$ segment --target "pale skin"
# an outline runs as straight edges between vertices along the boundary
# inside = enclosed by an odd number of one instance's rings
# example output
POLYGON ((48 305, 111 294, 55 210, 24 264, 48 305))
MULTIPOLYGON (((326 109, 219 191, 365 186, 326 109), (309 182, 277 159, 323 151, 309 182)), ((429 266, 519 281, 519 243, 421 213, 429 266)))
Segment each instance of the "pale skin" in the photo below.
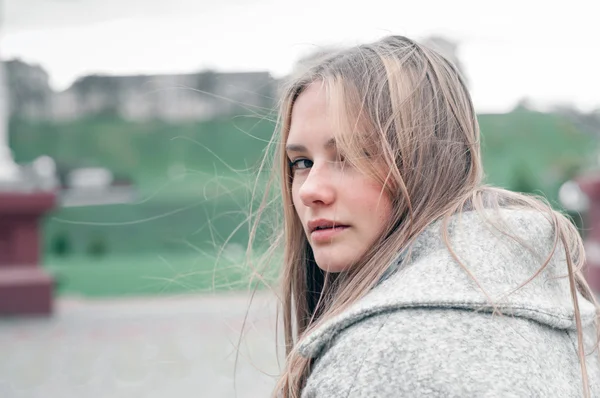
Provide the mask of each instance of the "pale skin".
POLYGON ((305 89, 297 99, 292 110, 290 131, 286 143, 287 154, 291 164, 293 177, 292 188, 292 198, 294 207, 303 227, 314 254, 317 265, 322 269, 329 272, 341 272, 346 270, 359 260, 381 235, 385 222, 391 217, 392 209, 390 198, 383 192, 383 187, 371 177, 352 167, 341 158, 336 148, 330 112, 324 86, 319 82, 315 82, 305 89))

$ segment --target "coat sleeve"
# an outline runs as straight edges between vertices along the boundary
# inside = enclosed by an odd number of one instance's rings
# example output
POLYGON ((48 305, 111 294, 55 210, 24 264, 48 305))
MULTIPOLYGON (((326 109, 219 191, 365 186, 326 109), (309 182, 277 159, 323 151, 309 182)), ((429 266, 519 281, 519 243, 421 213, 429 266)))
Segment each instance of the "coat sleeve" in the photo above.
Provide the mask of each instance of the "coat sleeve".
POLYGON ((580 370, 572 339, 565 331, 553 329, 527 319, 448 309, 404 309, 367 318, 339 333, 317 359, 302 394, 302 398, 431 397, 545 397, 549 396, 582 397, 580 370))

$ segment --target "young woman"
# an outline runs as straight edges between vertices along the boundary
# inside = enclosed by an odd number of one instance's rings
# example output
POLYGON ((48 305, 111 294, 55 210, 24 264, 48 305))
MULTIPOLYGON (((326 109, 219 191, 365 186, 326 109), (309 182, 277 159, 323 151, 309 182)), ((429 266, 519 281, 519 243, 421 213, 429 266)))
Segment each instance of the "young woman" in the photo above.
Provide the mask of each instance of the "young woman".
POLYGON ((554 397, 600 396, 600 370, 598 350, 598 306, 581 273, 585 255, 578 232, 568 220, 538 199, 483 185, 479 130, 470 96, 456 68, 441 55, 406 38, 395 36, 321 57, 315 65, 306 68, 285 90, 281 113, 281 135, 273 141, 279 146, 283 211, 284 268, 282 274, 282 298, 287 360, 274 395, 284 397, 479 397, 483 396, 554 397))

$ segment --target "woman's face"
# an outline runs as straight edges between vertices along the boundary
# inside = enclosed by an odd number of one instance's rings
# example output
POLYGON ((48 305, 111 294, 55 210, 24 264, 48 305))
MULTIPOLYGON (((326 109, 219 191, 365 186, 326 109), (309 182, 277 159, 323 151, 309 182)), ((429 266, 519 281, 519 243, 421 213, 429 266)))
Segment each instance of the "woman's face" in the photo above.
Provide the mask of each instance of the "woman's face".
POLYGON ((391 201, 380 184, 343 161, 336 150, 331 116, 327 104, 324 86, 318 82, 310 85, 297 99, 292 110, 290 131, 286 144, 287 155, 291 164, 293 205, 302 224, 318 265, 322 269, 329 272, 339 272, 347 270, 351 265, 361 258, 380 236, 386 223, 391 217, 391 201))

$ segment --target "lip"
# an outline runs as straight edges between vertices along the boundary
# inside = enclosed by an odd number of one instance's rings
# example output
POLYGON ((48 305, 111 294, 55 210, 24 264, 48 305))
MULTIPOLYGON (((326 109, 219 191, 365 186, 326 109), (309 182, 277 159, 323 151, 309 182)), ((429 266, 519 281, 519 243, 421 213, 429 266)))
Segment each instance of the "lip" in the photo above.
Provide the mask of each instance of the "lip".
POLYGON ((320 230, 316 230, 311 233, 310 236, 311 243, 331 243, 333 239, 350 227, 346 226, 337 226, 334 228, 324 229, 320 230))
POLYGON ((310 233, 311 242, 316 243, 325 243, 329 242, 344 231, 349 228, 349 225, 343 223, 338 221, 335 222, 331 220, 325 219, 317 219, 308 222, 308 229, 310 233), (316 229, 319 227, 326 227, 326 229, 316 229))
POLYGON ((325 227, 329 228, 334 227, 348 227, 349 225, 343 223, 343 222, 326 219, 320 218, 322 219, 317 219, 309 221, 307 225, 308 227, 309 232, 312 233, 319 227, 325 227))

